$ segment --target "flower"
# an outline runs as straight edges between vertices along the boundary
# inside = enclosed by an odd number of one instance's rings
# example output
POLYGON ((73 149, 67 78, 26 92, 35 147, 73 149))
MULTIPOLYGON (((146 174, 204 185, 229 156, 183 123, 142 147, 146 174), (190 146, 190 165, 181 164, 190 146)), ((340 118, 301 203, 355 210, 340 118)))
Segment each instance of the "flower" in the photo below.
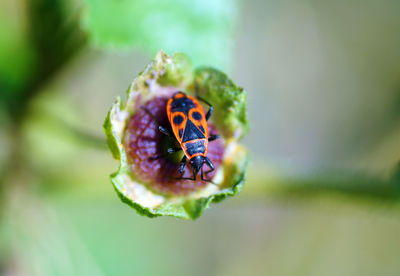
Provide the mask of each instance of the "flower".
MULTIPOLYGON (((200 68, 194 71, 188 59, 184 54, 176 54, 170 57, 161 51, 156 56, 134 80, 128 88, 126 104, 118 98, 109 111, 104 124, 107 141, 113 155, 119 162, 119 170, 111 175, 111 181, 119 197, 141 214, 149 217, 164 216, 171 216, 188 219, 197 219, 212 202, 217 202, 240 191, 245 179, 248 156, 246 149, 238 143, 248 130, 247 107, 247 94, 243 89, 235 85, 223 72, 210 68, 200 68), (214 113, 208 124, 210 134, 220 134, 221 138, 209 143, 207 157, 213 162, 215 170, 205 175, 214 183, 202 181, 199 176, 194 181, 177 179, 180 175, 178 168, 183 153, 179 152, 169 155, 165 154, 168 147, 180 146, 176 141, 165 136, 158 131, 158 124, 170 128, 166 112, 167 101, 175 91, 181 91, 193 95, 196 89, 201 97, 214 105, 214 113)), ((190 164, 185 167, 184 176, 190 177, 190 164)))

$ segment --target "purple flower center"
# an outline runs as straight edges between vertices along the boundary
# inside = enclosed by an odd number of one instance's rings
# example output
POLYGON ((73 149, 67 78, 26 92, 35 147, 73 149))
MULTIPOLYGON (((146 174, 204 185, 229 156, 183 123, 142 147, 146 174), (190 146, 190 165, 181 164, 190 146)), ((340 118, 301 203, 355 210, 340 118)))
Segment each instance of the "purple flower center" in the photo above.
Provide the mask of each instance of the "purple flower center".
MULTIPOLYGON (((166 152, 168 147, 179 147, 179 144, 174 137, 171 138, 159 132, 157 123, 152 116, 140 107, 129 119, 124 139, 124 145, 127 152, 128 160, 134 175, 141 181, 148 184, 150 188, 156 192, 166 194, 183 195, 192 192, 209 184, 201 179, 200 173, 197 175, 196 180, 186 180, 180 179, 179 166, 180 160, 183 155, 182 151, 170 155, 166 152), (157 159, 151 159, 157 156, 163 156, 157 159)), ((156 97, 142 105, 152 113, 160 125, 172 132, 166 111, 167 97, 156 97)), ((207 156, 213 163, 215 170, 206 174, 205 172, 209 171, 207 164, 203 164, 204 174, 204 178, 211 180, 214 176, 222 161, 224 150, 222 139, 218 139, 209 143, 207 156)), ((193 177, 192 169, 188 161, 184 170, 183 177, 193 177)), ((209 134, 217 134, 216 128, 208 123, 209 134)))

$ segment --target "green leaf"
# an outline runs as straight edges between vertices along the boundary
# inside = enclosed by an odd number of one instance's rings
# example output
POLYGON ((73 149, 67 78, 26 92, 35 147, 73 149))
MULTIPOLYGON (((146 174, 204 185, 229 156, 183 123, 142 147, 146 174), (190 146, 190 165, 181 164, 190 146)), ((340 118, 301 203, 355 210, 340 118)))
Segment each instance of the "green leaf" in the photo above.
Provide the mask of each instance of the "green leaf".
POLYGON ((22 10, 11 11, 7 8, 3 11, 0 7, 0 26, 8 26, 0 29, 0 101, 4 102, 10 116, 16 118, 20 116, 31 98, 39 92, 41 87, 58 72, 86 43, 86 36, 79 27, 79 16, 76 12, 72 13, 68 6, 75 6, 64 0, 29 0, 10 5, 22 10), (24 15, 23 20, 18 15, 24 15))
MULTIPOLYGON (((120 162, 118 171, 111 175, 111 181, 120 199, 135 209, 138 213, 149 217, 166 216, 189 219, 197 219, 212 202, 218 202, 237 193, 241 190, 245 180, 248 156, 246 149, 239 144, 236 136, 227 136, 224 145, 225 149, 224 160, 214 179, 217 185, 211 184, 188 195, 174 196, 154 193, 146 184, 141 183, 135 176, 135 172, 131 170, 123 143, 124 132, 127 120, 144 102, 156 96, 163 95, 169 95, 178 90, 189 92, 194 90, 195 85, 194 74, 189 61, 184 54, 176 54, 171 57, 160 51, 155 58, 133 81, 129 87, 126 104, 122 104, 120 98, 113 104, 105 120, 104 129, 112 155, 120 162)), ((218 101, 214 104, 215 110, 227 107, 228 98, 238 93, 231 93, 229 89, 236 87, 231 81, 225 92, 221 86, 215 87, 213 83, 203 80, 199 87, 203 92, 207 88, 216 89, 221 93, 226 93, 226 100, 218 101)), ((229 114, 229 120, 220 126, 231 128, 231 123, 237 124, 233 114, 229 114)), ((215 70, 211 74, 223 74, 215 70)), ((235 115, 242 116, 240 112, 235 115)), ((245 101, 240 103, 245 105, 245 101)))
POLYGON ((84 24, 90 35, 93 43, 100 47, 109 49, 120 48, 141 48, 153 55, 160 49, 170 52, 184 52, 188 54, 196 65, 210 64, 222 68, 229 68, 231 58, 233 50, 233 42, 232 35, 235 28, 235 20, 237 12, 237 1, 225 0, 195 0, 191 1, 173 0, 164 1, 158 0, 138 0, 134 1, 126 0, 86 0, 87 6, 87 12, 84 20, 84 24))
POLYGON ((29 34, 25 25, 26 17, 24 14, 24 8, 21 1, 11 0, 6 0, 0 4, 0 27, 0 51, 0 101, 7 102, 6 97, 16 97, 13 94, 17 93, 31 77, 33 64, 35 59, 34 50, 29 39, 29 34))

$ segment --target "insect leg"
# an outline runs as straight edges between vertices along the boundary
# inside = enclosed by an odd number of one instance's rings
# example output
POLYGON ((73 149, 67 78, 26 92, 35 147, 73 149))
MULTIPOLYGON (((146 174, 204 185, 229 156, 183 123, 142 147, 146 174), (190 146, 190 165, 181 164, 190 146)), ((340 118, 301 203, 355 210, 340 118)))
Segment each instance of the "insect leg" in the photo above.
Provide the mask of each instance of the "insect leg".
MULTIPOLYGON (((183 175, 185 166, 186 166, 186 162, 187 160, 186 156, 184 156, 181 161, 180 163, 179 170, 180 174, 183 175)), ((196 176, 195 173, 194 168, 192 168, 193 176, 194 177, 185 177, 175 178, 178 180, 190 180, 194 181, 196 180, 196 176)))
POLYGON ((180 163, 179 170, 180 174, 183 175, 185 166, 186 166, 186 162, 187 160, 186 156, 183 156, 183 157, 180 163))
POLYGON ((180 148, 168 148, 167 151, 168 154, 171 154, 179 151, 183 149, 179 147, 180 148))
MULTIPOLYGON (((194 181, 196 180, 196 176, 194 168, 193 169, 192 167, 193 177, 185 177, 175 178, 178 180, 190 180, 194 181)), ((180 167, 182 166, 182 162, 180 166, 180 167)))
POLYGON ((199 96, 199 92, 198 83, 196 82, 195 86, 195 90, 196 98, 203 102, 209 106, 209 109, 207 113, 206 114, 206 121, 208 121, 208 120, 211 116, 213 112, 213 106, 207 101, 199 96))
POLYGON ((210 180, 204 178, 203 168, 201 168, 201 180, 207 182, 214 184, 216 183, 214 183, 210 180))
POLYGON ((196 173, 194 168, 192 166, 193 178, 192 180, 195 181, 196 179, 196 173))
POLYGON ((198 96, 196 96, 199 100, 203 102, 209 106, 209 108, 208 113, 207 111, 205 118, 207 122, 208 120, 211 116, 213 112, 213 106, 208 102, 202 98, 198 96))
POLYGON ((215 134, 217 135, 213 135, 209 136, 208 141, 210 142, 215 140, 221 137, 219 136, 221 135, 215 134))
POLYGON ((149 160, 156 160, 163 157, 168 156, 166 155, 171 154, 177 152, 181 150, 181 148, 168 148, 166 153, 163 153, 155 156, 149 157, 149 160))
POLYGON ((142 109, 151 116, 156 123, 158 127, 158 130, 165 135, 171 137, 171 138, 173 137, 171 133, 165 128, 160 125, 157 119, 154 115, 155 114, 152 114, 150 110, 149 110, 145 107, 141 106, 142 109))
POLYGON ((213 170, 215 169, 214 166, 211 161, 208 157, 205 157, 205 160, 208 166, 213 170))
POLYGON ((158 125, 158 128, 160 132, 167 136, 172 138, 173 137, 169 131, 160 125, 158 125))
POLYGON ((205 156, 205 161, 210 168, 210 170, 204 173, 206 174, 206 175, 211 172, 215 170, 215 168, 210 159, 206 157, 205 156))
POLYGON ((209 121, 207 120, 211 117, 213 110, 213 106, 210 106, 210 107, 206 115, 206 121, 209 121))

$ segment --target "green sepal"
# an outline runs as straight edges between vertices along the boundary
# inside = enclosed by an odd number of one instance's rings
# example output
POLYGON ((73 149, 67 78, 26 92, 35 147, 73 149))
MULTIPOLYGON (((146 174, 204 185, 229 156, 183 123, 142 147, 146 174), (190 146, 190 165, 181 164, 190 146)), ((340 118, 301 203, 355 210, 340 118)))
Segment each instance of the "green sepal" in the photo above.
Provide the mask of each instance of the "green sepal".
POLYGON ((159 84, 165 86, 172 85, 178 87, 185 87, 189 86, 193 79, 193 74, 192 67, 191 63, 187 57, 187 56, 181 53, 177 53, 173 55, 174 62, 172 63, 165 64, 164 69, 165 67, 165 72, 158 81, 159 84))
MULTIPOLYGON (((118 138, 114 132, 113 134, 112 127, 111 118, 113 117, 115 112, 115 108, 112 108, 108 113, 104 122, 103 127, 104 131, 105 131, 107 143, 109 148, 112 153, 113 157, 116 159, 120 159, 120 151, 117 144, 118 138)), ((116 103, 117 106, 120 106, 120 98, 117 98, 116 103)))
MULTIPOLYGON (((141 104, 155 96, 168 91, 182 90, 187 92, 192 91, 195 84, 194 74, 189 61, 183 54, 176 54, 171 57, 160 51, 152 62, 133 80, 128 90, 127 101, 124 105, 119 98, 112 106, 103 125, 109 147, 115 159, 119 160, 119 170, 111 175, 111 181, 120 199, 136 210, 139 214, 150 217, 165 216, 170 216, 187 219, 197 219, 212 202, 218 202, 241 191, 245 179, 248 156, 246 149, 239 145, 237 138, 233 135, 225 137, 225 153, 223 162, 219 170, 220 179, 217 185, 211 184, 203 189, 184 196, 174 196, 155 193, 135 177, 135 172, 131 170, 123 143, 126 122, 141 104)), ((199 90, 204 91, 209 88, 225 93, 220 85, 216 88, 204 80, 199 84, 199 90)), ((215 102, 215 110, 227 107, 227 99, 215 102)), ((230 122, 237 123, 230 114, 230 121, 224 121, 224 125, 217 125, 219 131, 223 131, 220 126, 229 127, 230 122)), ((210 73, 223 74, 215 70, 210 73)), ((228 95, 236 95, 228 91, 228 95)), ((229 88, 236 87, 232 84, 229 88)))
POLYGON ((211 103, 216 107, 214 111, 213 121, 225 137, 232 137, 239 139, 245 135, 248 131, 249 127, 247 112, 247 93, 240 87, 234 84, 230 78, 224 73, 212 68, 200 68, 195 71, 195 77, 197 82, 200 95, 211 103))

